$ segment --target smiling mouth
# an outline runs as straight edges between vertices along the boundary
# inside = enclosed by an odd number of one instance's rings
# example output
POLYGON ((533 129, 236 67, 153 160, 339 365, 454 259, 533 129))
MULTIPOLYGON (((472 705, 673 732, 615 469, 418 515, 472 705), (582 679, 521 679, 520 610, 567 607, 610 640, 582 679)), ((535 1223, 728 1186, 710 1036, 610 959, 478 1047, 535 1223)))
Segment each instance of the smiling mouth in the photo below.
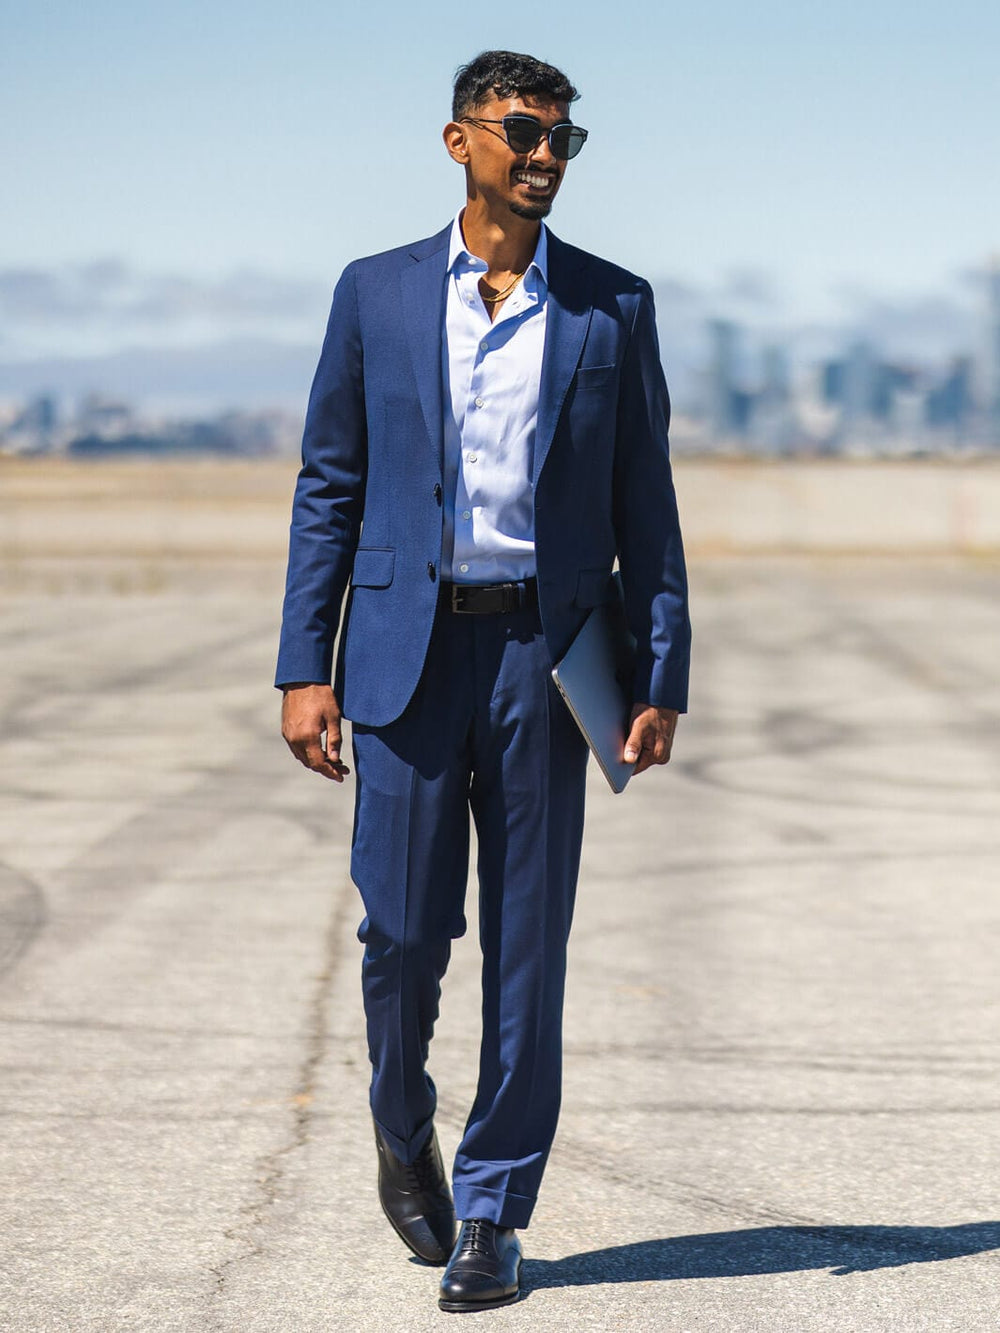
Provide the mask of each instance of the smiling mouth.
POLYGON ((547 173, 526 171, 521 170, 514 173, 513 177, 515 184, 524 184, 534 193, 549 193, 554 186, 555 176, 547 173))

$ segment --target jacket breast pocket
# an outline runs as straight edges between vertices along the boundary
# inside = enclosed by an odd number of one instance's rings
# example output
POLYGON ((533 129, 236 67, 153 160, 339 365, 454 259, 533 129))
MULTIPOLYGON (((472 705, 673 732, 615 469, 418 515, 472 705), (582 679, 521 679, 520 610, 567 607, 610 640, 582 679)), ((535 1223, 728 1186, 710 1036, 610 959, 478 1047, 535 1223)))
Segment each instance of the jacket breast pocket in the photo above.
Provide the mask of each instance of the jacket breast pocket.
POLYGON ((389 586, 393 580, 395 552, 394 548, 380 548, 358 547, 355 556, 351 581, 353 586, 373 588, 380 588, 389 586))
POLYGON ((613 364, 605 365, 580 367, 576 372, 575 379, 575 387, 578 392, 605 388, 614 383, 618 368, 613 364))

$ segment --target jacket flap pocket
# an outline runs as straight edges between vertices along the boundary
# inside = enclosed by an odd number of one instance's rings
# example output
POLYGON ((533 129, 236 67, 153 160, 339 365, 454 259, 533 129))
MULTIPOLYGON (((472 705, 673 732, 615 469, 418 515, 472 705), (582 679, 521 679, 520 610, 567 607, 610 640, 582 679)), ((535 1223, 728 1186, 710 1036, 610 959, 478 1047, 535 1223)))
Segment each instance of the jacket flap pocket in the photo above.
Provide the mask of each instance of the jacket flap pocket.
POLYGON ((388 586, 393 580, 395 552, 393 548, 374 548, 360 547, 356 550, 352 576, 352 585, 375 588, 388 586))
POLYGON ((580 607, 594 607, 602 604, 610 598, 610 575, 608 569, 584 569, 579 572, 575 599, 575 604, 580 607))

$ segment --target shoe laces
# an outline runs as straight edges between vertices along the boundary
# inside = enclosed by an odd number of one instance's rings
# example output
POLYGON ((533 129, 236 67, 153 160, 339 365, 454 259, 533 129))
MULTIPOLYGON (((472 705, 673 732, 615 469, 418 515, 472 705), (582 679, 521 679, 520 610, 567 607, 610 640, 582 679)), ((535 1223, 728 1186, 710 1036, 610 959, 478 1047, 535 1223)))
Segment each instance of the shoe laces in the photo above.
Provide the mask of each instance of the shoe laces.
POLYGON ((411 1179, 419 1192, 424 1192, 432 1189, 439 1184, 439 1177, 434 1156, 433 1135, 424 1146, 409 1167, 411 1179))
POLYGON ((463 1253, 489 1254, 490 1250, 486 1240, 491 1235, 492 1227, 490 1223, 482 1219, 471 1219, 464 1222, 461 1243, 461 1249, 463 1253))

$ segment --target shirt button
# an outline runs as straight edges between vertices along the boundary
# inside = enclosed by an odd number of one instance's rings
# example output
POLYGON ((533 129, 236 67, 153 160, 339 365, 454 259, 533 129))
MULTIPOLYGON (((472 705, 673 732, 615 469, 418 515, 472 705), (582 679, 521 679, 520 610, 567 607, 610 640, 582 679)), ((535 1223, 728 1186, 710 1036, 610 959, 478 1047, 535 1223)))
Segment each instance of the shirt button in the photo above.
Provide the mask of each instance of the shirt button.
POLYGON ((474 463, 478 460, 478 455, 474 453, 470 453, 467 457, 470 463, 474 463))
POLYGON ((480 342, 480 350, 484 352, 489 350, 489 345, 487 341, 480 342))
POLYGON ((469 520, 471 517, 471 511, 467 510, 463 510, 461 516, 463 520, 469 520))
POLYGON ((469 567, 467 563, 461 563, 459 567, 460 572, 464 573, 468 572, 469 567))
POLYGON ((484 400, 480 397, 476 397, 474 401, 477 408, 480 408, 484 406, 484 400))

